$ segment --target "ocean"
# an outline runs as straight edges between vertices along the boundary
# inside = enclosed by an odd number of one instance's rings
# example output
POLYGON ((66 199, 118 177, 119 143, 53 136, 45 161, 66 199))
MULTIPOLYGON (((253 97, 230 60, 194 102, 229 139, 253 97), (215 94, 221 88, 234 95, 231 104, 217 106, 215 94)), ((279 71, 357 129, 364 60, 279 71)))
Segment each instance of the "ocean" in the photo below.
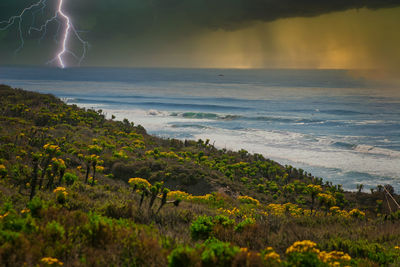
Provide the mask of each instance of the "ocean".
POLYGON ((352 71, 344 70, 250 70, 225 69, 89 68, 60 69, 37 67, 4 67, 0 68, 0 83, 33 91, 54 94, 68 103, 87 108, 100 109, 110 118, 112 114, 119 120, 126 118, 145 127, 150 134, 168 138, 187 139, 209 139, 216 147, 235 150, 244 149, 253 153, 259 153, 282 164, 288 164, 302 169, 335 184, 342 184, 346 190, 355 190, 357 184, 364 184, 366 190, 380 184, 391 184, 398 192, 400 188, 400 88, 396 84, 368 79, 352 71))

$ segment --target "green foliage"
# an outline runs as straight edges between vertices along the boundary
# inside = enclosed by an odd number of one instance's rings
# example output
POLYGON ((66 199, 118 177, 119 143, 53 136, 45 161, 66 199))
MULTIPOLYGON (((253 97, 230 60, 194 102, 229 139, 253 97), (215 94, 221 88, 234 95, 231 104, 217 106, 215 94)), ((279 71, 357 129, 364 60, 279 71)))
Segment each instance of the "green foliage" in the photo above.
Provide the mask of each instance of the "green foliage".
POLYGON ((298 253, 300 252, 293 252, 288 255, 287 260, 288 266, 305 267, 329 267, 329 265, 319 260, 318 256, 316 253, 308 252, 298 253))
POLYGON ((228 227, 234 225, 235 221, 233 219, 229 219, 229 217, 222 215, 218 215, 213 218, 213 219, 215 223, 221 225, 225 227, 228 227))
POLYGON ((34 197, 32 200, 27 203, 27 207, 28 207, 33 217, 39 217, 41 211, 45 206, 44 202, 38 197, 34 197))
POLYGON ((192 266, 196 263, 198 254, 196 250, 190 247, 186 246, 182 246, 180 245, 172 251, 168 257, 168 266, 171 267, 181 267, 192 266))
POLYGON ((347 239, 337 238, 336 239, 330 240, 324 247, 330 250, 340 250, 345 252, 349 254, 354 258, 367 258, 382 265, 388 265, 394 262, 400 256, 398 252, 391 249, 387 249, 381 244, 360 239, 360 240, 355 241, 347 239))
POLYGON ((34 219, 30 216, 22 217, 15 211, 10 203, 5 203, 2 208, 0 214, 0 221, 1 219, 0 228, 0 244, 3 244, 7 242, 13 242, 23 234, 28 234, 34 232, 38 230, 34 219))
POLYGON ((78 178, 79 177, 74 174, 67 172, 64 175, 64 179, 65 183, 69 186, 73 185, 78 179, 78 178))
POLYGON ((210 238, 203 243, 204 250, 201 255, 202 263, 203 266, 231 266, 233 259, 240 249, 237 247, 225 242, 220 241, 214 238, 210 238))
POLYGON ((50 238, 55 241, 63 238, 65 234, 65 230, 63 226, 56 221, 52 220, 54 221, 52 221, 46 225, 46 230, 45 228, 46 233, 49 237, 50 238))
POLYGON ((236 230, 234 231, 240 232, 247 227, 255 224, 255 220, 252 218, 247 218, 245 219, 236 225, 234 229, 236 230))
MULTIPOLYGON (((208 140, 184 141, 160 138, 148 135, 143 127, 135 125, 127 120, 122 122, 106 120, 101 111, 87 110, 65 104, 56 97, 12 89, 0 84, 0 203, 4 203, 0 212, 0 266, 43 266, 42 258, 56 258, 66 266, 209 266, 262 266, 268 262, 265 257, 282 266, 324 266, 316 253, 283 253, 292 243, 300 238, 314 240, 327 251, 337 250, 348 253, 354 258, 350 265, 397 265, 400 261, 400 217, 399 212, 391 213, 384 194, 384 187, 393 192, 391 186, 379 187, 371 194, 344 192, 342 188, 291 166, 283 166, 258 154, 251 154, 244 150, 237 152, 216 149, 208 140), (272 248, 265 249, 267 245, 277 248, 276 254, 272 248)), ((394 198, 399 202, 399 197, 393 193, 394 198)))
POLYGON ((88 152, 91 154, 95 154, 97 155, 101 153, 103 149, 103 148, 98 145, 89 145, 88 148, 88 152))
POLYGON ((213 217, 207 216, 200 216, 194 221, 193 221, 190 227, 191 235, 194 240, 205 239, 206 239, 211 235, 214 226, 213 217))

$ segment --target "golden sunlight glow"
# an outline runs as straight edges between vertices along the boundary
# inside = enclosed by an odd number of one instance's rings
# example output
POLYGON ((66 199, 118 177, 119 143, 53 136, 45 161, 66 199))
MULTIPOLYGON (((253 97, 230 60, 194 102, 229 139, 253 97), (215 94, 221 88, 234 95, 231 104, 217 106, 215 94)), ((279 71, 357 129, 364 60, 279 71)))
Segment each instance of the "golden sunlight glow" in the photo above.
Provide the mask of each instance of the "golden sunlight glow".
POLYGON ((400 25, 400 8, 373 11, 365 9, 328 14, 313 18, 296 18, 284 19, 269 23, 259 23, 247 28, 235 31, 225 31, 221 30, 210 32, 206 32, 196 38, 193 43, 193 55, 190 56, 197 67, 246 68, 334 68, 347 69, 398 68, 400 60, 400 37, 395 29, 396 25, 400 25))

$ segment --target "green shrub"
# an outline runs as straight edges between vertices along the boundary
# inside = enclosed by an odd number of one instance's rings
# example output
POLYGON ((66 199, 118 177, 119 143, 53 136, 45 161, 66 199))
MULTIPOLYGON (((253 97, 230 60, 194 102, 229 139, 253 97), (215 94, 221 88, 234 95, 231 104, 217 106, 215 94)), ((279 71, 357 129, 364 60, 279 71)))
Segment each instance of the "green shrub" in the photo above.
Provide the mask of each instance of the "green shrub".
POLYGON ((232 261, 236 254, 240 251, 239 247, 233 246, 229 243, 223 242, 215 238, 211 238, 204 242, 203 246, 204 250, 201 255, 202 262, 202 266, 206 267, 207 266, 216 266, 214 267, 221 266, 231 266, 232 261))
POLYGON ((213 230, 214 223, 213 221, 213 217, 207 216, 200 216, 194 221, 193 221, 190 227, 191 235, 194 240, 205 239, 207 239, 211 234, 213 230))
POLYGON ((113 224, 113 220, 95 213, 90 212, 88 216, 89 222, 82 226, 82 232, 86 237, 93 247, 94 246, 100 247, 113 238, 111 237, 112 233, 113 224))
POLYGON ((225 227, 230 226, 232 226, 235 222, 234 220, 230 219, 226 216, 222 215, 218 215, 213 218, 215 219, 213 219, 216 224, 219 224, 225 227))
POLYGON ((67 185, 69 185, 69 186, 74 184, 78 179, 78 177, 74 174, 67 172, 64 175, 64 180, 67 185))
POLYGON ((180 267, 193 266, 197 261, 197 259, 196 259, 198 255, 195 249, 191 248, 187 246, 178 246, 178 247, 174 249, 168 257, 168 266, 171 267, 180 267))
POLYGON ((61 239, 63 239, 65 232, 65 230, 63 226, 56 221, 54 221, 54 220, 47 224, 45 229, 46 233, 51 239, 55 241, 61 239))
POLYGON ((329 265, 323 262, 319 259, 317 254, 312 252, 302 252, 304 253, 296 252, 292 252, 294 253, 290 253, 287 257, 287 260, 288 266, 309 267, 328 267, 329 265))
POLYGON ((30 211, 32 216, 35 217, 39 217, 41 211, 44 207, 44 203, 39 197, 35 197, 30 201, 28 202, 27 207, 28 207, 30 211))
POLYGON ((387 265, 392 263, 398 258, 397 254, 389 250, 385 249, 385 247, 378 243, 370 242, 366 240, 359 240, 355 241, 344 239, 338 238, 329 241, 324 247, 330 250, 339 250, 348 253, 351 257, 356 258, 367 258, 376 262, 382 265, 387 265))
POLYGON ((240 232, 244 230, 243 229, 251 225, 254 225, 255 224, 255 220, 252 218, 246 218, 246 219, 242 221, 236 225, 235 230, 236 232, 240 232))
POLYGON ((37 230, 38 228, 35 223, 34 219, 30 216, 23 218, 19 215, 16 212, 13 208, 11 204, 7 202, 3 206, 0 212, 0 244, 4 244, 6 242, 11 242, 17 239, 20 235, 20 233, 24 233, 28 234, 37 230))

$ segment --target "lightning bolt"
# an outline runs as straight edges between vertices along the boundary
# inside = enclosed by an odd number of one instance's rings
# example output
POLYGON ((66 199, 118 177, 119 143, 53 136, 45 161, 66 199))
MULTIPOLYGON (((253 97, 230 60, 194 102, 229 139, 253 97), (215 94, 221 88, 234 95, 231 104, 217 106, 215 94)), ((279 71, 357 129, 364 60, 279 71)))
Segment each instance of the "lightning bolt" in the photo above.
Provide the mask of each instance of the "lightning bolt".
POLYGON ((57 7, 52 17, 45 20, 43 24, 35 27, 36 14, 40 12, 43 15, 47 6, 47 0, 41 0, 23 9, 22 12, 17 15, 10 17, 8 20, 0 21, 0 30, 6 30, 17 24, 20 43, 19 47, 15 51, 16 54, 22 50, 25 43, 23 25, 24 18, 29 12, 32 17, 31 25, 27 32, 29 36, 33 31, 43 33, 39 41, 43 40, 47 34, 49 25, 52 23, 58 23, 58 28, 55 37, 56 42, 61 44, 59 50, 54 58, 46 63, 50 64, 55 63, 61 68, 66 68, 65 57, 70 54, 77 62, 79 66, 85 58, 89 46, 89 42, 83 40, 72 23, 70 18, 64 10, 64 0, 53 0, 58 2, 57 7), (72 35, 82 46, 82 53, 78 56, 68 48, 72 35), (60 33, 61 26, 64 30, 60 42, 57 38, 60 33))

